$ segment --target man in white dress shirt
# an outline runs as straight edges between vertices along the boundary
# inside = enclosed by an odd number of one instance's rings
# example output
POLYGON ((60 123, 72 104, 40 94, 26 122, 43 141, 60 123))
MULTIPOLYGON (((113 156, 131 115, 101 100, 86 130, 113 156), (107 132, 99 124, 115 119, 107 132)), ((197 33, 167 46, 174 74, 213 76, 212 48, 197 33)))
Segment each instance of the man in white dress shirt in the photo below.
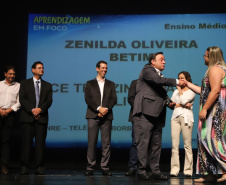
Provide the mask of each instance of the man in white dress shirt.
POLYGON ((5 80, 1 81, 0 82, 0 128, 1 152, 0 156, 1 162, 1 173, 4 174, 8 174, 8 163, 10 155, 10 146, 9 144, 11 136, 16 117, 15 116, 15 112, 19 111, 20 106, 19 99, 19 92, 20 84, 17 82, 15 82, 15 78, 16 74, 14 66, 6 66, 5 71, 4 69, 5 80))
POLYGON ((115 83, 105 78, 107 71, 107 62, 103 61, 99 61, 96 65, 97 76, 95 79, 87 81, 85 91, 85 99, 87 106, 86 118, 88 121, 88 138, 87 159, 87 163, 88 161, 87 168, 85 174, 87 176, 93 176, 94 167, 96 163, 96 147, 98 139, 98 134, 100 129, 101 134, 102 152, 101 162, 100 164, 103 176, 111 176, 112 174, 110 170, 108 165, 110 157, 111 134, 113 115, 113 108, 117 102, 117 97, 115 89, 115 83))

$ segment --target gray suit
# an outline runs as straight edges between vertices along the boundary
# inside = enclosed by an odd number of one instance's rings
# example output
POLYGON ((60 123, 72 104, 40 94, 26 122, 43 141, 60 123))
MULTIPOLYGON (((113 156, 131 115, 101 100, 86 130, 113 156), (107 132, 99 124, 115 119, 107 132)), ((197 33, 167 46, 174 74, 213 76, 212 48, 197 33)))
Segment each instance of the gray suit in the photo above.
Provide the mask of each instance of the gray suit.
POLYGON ((134 102, 133 114, 134 120, 135 133, 135 137, 137 145, 139 165, 138 170, 138 174, 145 174, 147 169, 146 166, 150 166, 152 173, 156 175, 161 173, 159 167, 159 162, 161 151, 162 128, 165 124, 166 110, 166 102, 169 98, 166 91, 164 86, 176 86, 176 79, 160 77, 155 68, 148 64, 146 64, 142 70, 139 76, 136 87, 136 96, 134 102))

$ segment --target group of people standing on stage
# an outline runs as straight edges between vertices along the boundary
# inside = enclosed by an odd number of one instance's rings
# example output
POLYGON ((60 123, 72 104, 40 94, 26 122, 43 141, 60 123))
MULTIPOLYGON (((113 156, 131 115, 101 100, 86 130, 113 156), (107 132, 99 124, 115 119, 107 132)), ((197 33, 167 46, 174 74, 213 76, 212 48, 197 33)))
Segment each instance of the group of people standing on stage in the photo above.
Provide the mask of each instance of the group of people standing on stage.
MULTIPOLYGON (((172 151, 170 177, 177 177, 180 170, 179 152, 180 134, 182 132, 185 150, 184 175, 190 179, 193 174, 193 156, 191 143, 194 120, 193 111, 193 103, 195 98, 195 94, 200 94, 200 101, 197 144, 198 144, 197 170, 196 173, 202 175, 200 179, 195 179, 195 182, 221 182, 226 180, 226 149, 225 140, 226 130, 225 126, 226 98, 226 65, 223 58, 223 53, 221 49, 216 47, 208 47, 204 56, 205 63, 208 67, 201 87, 192 84, 191 76, 187 71, 183 71, 178 74, 178 79, 166 78, 160 73, 165 69, 165 58, 162 52, 153 53, 149 60, 140 73, 139 78, 131 83, 128 95, 128 101, 131 106, 129 121, 132 122, 132 144, 130 150, 130 157, 128 165, 129 169, 125 175, 130 176, 137 174, 140 179, 147 180, 153 178, 157 180, 167 180, 169 177, 161 173, 159 165, 161 151, 162 133, 162 129, 165 125, 166 111, 166 106, 173 110, 171 122, 172 151), (170 99, 164 86, 173 86, 177 87, 170 99), (218 178, 217 174, 223 174, 218 178)), ((103 175, 108 176, 112 175, 109 169, 110 147, 112 119, 113 119, 112 110, 117 100, 114 83, 105 78, 107 71, 107 63, 104 61, 99 61, 96 66, 97 74, 96 78, 87 82, 85 92, 85 100, 88 106, 86 117, 88 120, 88 140, 87 159, 88 163, 85 175, 89 176, 93 175, 94 167, 96 163, 96 147, 99 129, 101 133, 102 150, 101 167, 103 175)))
MULTIPOLYGON (((167 180, 169 177, 161 173, 159 165, 161 152, 162 134, 162 130, 165 125, 166 111, 166 106, 173 110, 171 122, 172 151, 170 177, 177 177, 180 170, 179 152, 180 134, 182 131, 185 152, 184 175, 189 178, 193 175, 193 158, 191 142, 194 121, 193 110, 193 104, 195 97, 195 93, 200 95, 200 102, 197 140, 198 148, 197 166, 196 173, 202 175, 200 179, 195 179, 196 182, 203 182, 216 181, 221 182, 226 180, 226 151, 225 138, 226 130, 225 126, 226 106, 226 65, 223 58, 223 53, 219 47, 208 47, 204 56, 205 63, 208 67, 201 87, 192 84, 191 76, 188 72, 183 71, 178 74, 178 79, 167 78, 163 76, 161 72, 165 69, 165 58, 162 52, 158 52, 151 55, 149 61, 142 70, 137 80, 132 81, 128 95, 128 101, 131 106, 129 121, 132 122, 132 145, 130 150, 129 169, 125 175, 128 176, 138 174, 139 179, 148 180, 152 178, 159 180, 167 180), (173 86, 177 87, 170 99, 164 86, 173 86), (216 175, 223 174, 220 178, 216 175)), ((41 78, 44 73, 44 67, 42 62, 38 61, 32 65, 32 71, 34 75, 31 79, 24 80, 20 84, 15 81, 15 68, 9 65, 4 72, 6 79, 0 82, 0 110, 1 170, 2 174, 8 174, 8 169, 7 167, 10 154, 9 141, 15 119, 15 112, 21 108, 20 117, 22 124, 21 174, 29 174, 29 165, 33 140, 35 137, 35 162, 36 174, 41 175, 45 174, 43 163, 48 121, 48 110, 52 103, 52 85, 41 78)), ((112 174, 108 166, 110 157, 111 135, 113 112, 112 110, 117 101, 117 97, 114 82, 105 78, 107 71, 107 62, 103 61, 99 61, 96 65, 97 76, 94 80, 87 81, 85 91, 85 101, 87 105, 86 119, 88 120, 88 131, 87 166, 85 176, 92 176, 96 162, 96 147, 98 138, 99 130, 101 131, 102 155, 100 164, 103 176, 111 176, 112 174)))
POLYGON ((45 142, 47 134, 48 116, 48 110, 52 103, 52 85, 41 78, 44 73, 44 67, 42 62, 38 61, 32 65, 32 71, 34 75, 31 79, 23 80, 20 84, 15 81, 16 72, 15 67, 10 65, 6 67, 4 71, 5 78, 6 79, 0 82, 0 127, 1 151, 0 155, 1 161, 1 174, 9 174, 8 165, 10 153, 10 139, 15 121, 16 117, 16 113, 20 108, 20 118, 22 134, 21 135, 21 174, 24 175, 29 174, 30 168, 31 151, 33 142, 33 138, 35 138, 35 167, 37 175, 43 175, 45 174, 43 162, 44 162, 45 142))

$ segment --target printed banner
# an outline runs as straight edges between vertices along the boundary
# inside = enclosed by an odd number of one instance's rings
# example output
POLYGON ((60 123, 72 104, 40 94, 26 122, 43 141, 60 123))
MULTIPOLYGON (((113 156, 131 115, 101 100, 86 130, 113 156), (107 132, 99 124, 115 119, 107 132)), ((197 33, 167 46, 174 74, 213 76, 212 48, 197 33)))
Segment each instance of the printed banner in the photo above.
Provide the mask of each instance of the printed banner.
MULTIPOLYGON (((225 40, 226 30, 226 14, 195 14, 149 15, 65 15, 43 14, 29 14, 27 74, 27 78, 32 78, 31 65, 36 61, 42 61, 44 64, 45 72, 43 79, 49 82, 53 85, 53 103, 49 113, 49 120, 47 142, 47 147, 86 147, 87 143, 87 121, 85 117, 87 106, 84 99, 84 90, 87 81, 95 78, 97 74, 96 69, 96 63, 100 60, 108 61, 108 71, 106 75, 107 79, 114 81, 118 99, 117 105, 113 108, 114 116, 112 131, 112 147, 129 147, 131 143, 131 134, 132 126, 128 121, 130 106, 127 101, 128 92, 131 81, 138 78, 140 71, 147 62, 151 54, 155 52, 162 51, 166 59, 166 65, 162 75, 171 78, 177 78, 179 71, 188 71, 191 75, 193 82, 199 86, 207 68, 204 64, 203 56, 208 46, 218 46, 226 53, 226 44, 225 40)), ((172 110, 167 109, 166 125, 163 131, 162 148, 171 148, 171 122, 172 110)), ((193 130, 192 148, 196 148, 196 138, 198 117, 199 99, 197 94, 193 108, 195 119, 193 130)), ((175 87, 167 87, 169 97, 171 97, 175 87)), ((184 146, 182 137, 180 147, 184 146)), ((101 145, 99 136, 98 146, 102 146, 101 145)))

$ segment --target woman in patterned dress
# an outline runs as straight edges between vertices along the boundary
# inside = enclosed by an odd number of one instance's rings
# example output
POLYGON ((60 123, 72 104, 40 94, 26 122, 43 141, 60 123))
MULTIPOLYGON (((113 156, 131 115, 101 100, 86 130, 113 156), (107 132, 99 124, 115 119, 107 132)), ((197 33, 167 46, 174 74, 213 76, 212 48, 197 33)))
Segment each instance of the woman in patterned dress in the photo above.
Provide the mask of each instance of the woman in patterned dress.
POLYGON ((221 49, 215 46, 207 48, 205 55, 204 54, 205 63, 208 67, 204 78, 201 87, 195 85, 185 80, 185 82, 189 88, 200 95, 200 102, 198 127, 197 136, 197 141, 198 149, 197 160, 196 173, 202 175, 202 177, 198 179, 195 179, 195 182, 212 182, 216 181, 219 182, 226 181, 226 130, 225 126, 226 116, 226 76, 225 78, 226 70, 226 65, 223 58, 223 53, 221 49), (223 174, 221 178, 217 179, 217 174, 223 174))

